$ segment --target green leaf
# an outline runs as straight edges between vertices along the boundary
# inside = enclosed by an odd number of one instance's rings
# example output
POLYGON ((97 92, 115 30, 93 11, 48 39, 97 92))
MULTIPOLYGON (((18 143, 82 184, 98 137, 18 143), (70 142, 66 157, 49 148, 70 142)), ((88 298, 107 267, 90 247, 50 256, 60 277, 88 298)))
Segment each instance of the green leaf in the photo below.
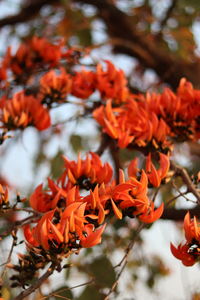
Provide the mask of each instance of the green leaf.
POLYGON ((61 175, 63 167, 63 161, 62 157, 63 153, 62 151, 58 151, 58 152, 55 157, 51 160, 51 170, 50 170, 52 178, 55 179, 56 179, 61 175))
POLYGON ((80 45, 84 46, 86 47, 91 45, 92 43, 92 38, 91 29, 89 28, 85 28, 81 30, 76 32, 76 34, 79 40, 80 45))
POLYGON ((103 256, 101 256, 97 258, 88 266, 89 268, 89 270, 95 278, 95 279, 98 284, 99 285, 105 287, 112 287, 113 283, 115 282, 116 276, 115 271, 110 261, 107 257, 103 256))
POLYGON ((78 300, 102 300, 104 299, 104 295, 101 293, 99 291, 95 286, 87 286, 82 293, 77 299, 78 300))
POLYGON ((82 137, 78 135, 74 134, 72 136, 71 134, 70 141, 72 148, 74 151, 76 153, 82 150, 83 148, 82 141, 82 137))

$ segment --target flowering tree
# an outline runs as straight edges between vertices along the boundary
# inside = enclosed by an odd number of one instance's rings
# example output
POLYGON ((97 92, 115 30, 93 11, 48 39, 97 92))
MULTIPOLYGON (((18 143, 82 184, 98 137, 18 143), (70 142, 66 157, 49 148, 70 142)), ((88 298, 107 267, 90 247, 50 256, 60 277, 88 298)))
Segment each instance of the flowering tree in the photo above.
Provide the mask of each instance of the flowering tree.
MULTIPOLYGON (((82 118, 96 129, 98 140, 92 147, 84 143, 80 135, 71 135, 69 143, 76 154, 76 160, 69 159, 69 153, 59 153, 51 161, 51 171, 48 178, 22 197, 2 175, 0 189, 0 208, 2 220, 1 243, 11 242, 8 254, 1 273, 2 297, 18 300, 31 299, 33 292, 35 299, 73 299, 71 288, 66 285, 57 291, 52 287, 47 295, 41 288, 56 272, 64 273, 68 280, 74 268, 86 275, 90 279, 82 284, 85 288, 77 299, 109 299, 116 292, 121 276, 127 265, 134 246, 142 247, 141 232, 151 228, 151 224, 159 219, 182 220, 185 234, 185 242, 176 246, 172 240, 171 253, 186 266, 192 266, 199 261, 200 253, 199 209, 200 201, 199 185, 200 177, 198 166, 190 172, 177 163, 174 155, 177 144, 187 143, 198 149, 200 134, 200 90, 194 87, 197 79, 189 76, 189 67, 170 74, 162 74, 161 67, 153 64, 172 64, 175 70, 180 67, 179 62, 161 53, 157 55, 158 62, 147 63, 145 51, 154 56, 153 47, 149 41, 147 50, 137 52, 135 42, 131 46, 127 36, 125 47, 133 50, 134 55, 147 66, 152 68, 172 87, 163 87, 160 92, 156 89, 152 92, 142 92, 130 86, 124 72, 108 60, 97 62, 92 57, 93 45, 83 48, 71 45, 66 38, 40 37, 35 34, 20 43, 15 52, 10 46, 1 58, 0 69, 0 102, 1 148, 6 150, 29 127, 34 127, 40 135, 41 143, 37 159, 46 160, 42 146, 55 135, 63 137, 64 126, 77 121, 82 118), (62 121, 52 121, 52 112, 58 108, 68 108, 71 104, 74 108, 72 118, 62 121), (105 254, 113 253, 115 247, 123 250, 123 254, 117 265, 113 266, 105 254), (185 208, 177 210, 176 203, 180 197, 182 202, 188 201, 194 204, 189 211, 185 208), (80 258, 75 265, 71 264, 71 259, 76 253, 80 258), (12 288, 6 297, 5 286, 12 288), (88 267, 84 269, 82 262, 85 258, 88 267), (16 250, 23 241, 23 250, 16 250), (123 229, 127 230, 124 236, 119 233, 123 229), (96 250, 99 255, 95 256, 96 250)), ((123 28, 129 25, 122 12, 112 1, 94 1, 100 15, 107 24, 111 37, 119 34, 118 41, 114 40, 114 47, 123 47, 119 29, 114 30, 111 25, 115 24, 115 16, 121 17, 123 28)), ((24 10, 29 12, 22 19, 32 18, 33 6, 38 13, 45 1, 31 2, 24 7, 19 15, 8 17, 0 22, 0 26, 19 22, 24 10)), ((169 270, 159 258, 154 259, 153 264, 147 263, 152 272, 147 283, 151 286, 156 277, 168 274, 169 270)), ((132 33, 140 48, 145 45, 138 33, 132 33)), ((59 25, 62 30, 67 19, 63 18, 59 25)), ((174 7, 176 1, 172 1, 168 15, 174 7)))

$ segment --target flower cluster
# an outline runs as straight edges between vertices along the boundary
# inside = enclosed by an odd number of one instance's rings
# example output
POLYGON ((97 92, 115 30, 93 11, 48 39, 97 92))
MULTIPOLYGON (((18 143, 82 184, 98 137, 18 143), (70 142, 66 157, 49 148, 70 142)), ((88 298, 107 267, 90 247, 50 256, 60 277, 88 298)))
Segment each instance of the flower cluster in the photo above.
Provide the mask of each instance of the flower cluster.
POLYGON ((133 167, 134 162, 132 162, 128 169, 128 177, 126 181, 124 171, 120 170, 120 181, 118 185, 112 178, 113 171, 111 166, 107 163, 103 164, 99 156, 94 153, 89 153, 84 160, 78 157, 78 161, 69 161, 66 157, 64 158, 65 168, 64 172, 56 182, 48 178, 48 189, 44 190, 42 183, 38 186, 30 197, 30 205, 37 212, 42 213, 42 217, 38 219, 37 224, 33 227, 25 225, 24 232, 28 247, 41 247, 46 250, 53 251, 67 256, 70 250, 91 247, 101 242, 101 236, 105 227, 105 221, 107 216, 114 215, 119 219, 126 216, 133 217, 137 216, 142 222, 151 223, 160 218, 163 211, 163 204, 155 210, 153 202, 147 197, 148 187, 148 176, 151 183, 155 173, 163 178, 163 173, 168 171, 163 161, 168 160, 167 156, 161 158, 161 166, 159 170, 148 170, 148 174, 143 170, 139 171, 140 176, 139 180, 136 173, 133 173, 133 167), (163 172, 158 172, 163 168, 163 172))
POLYGON ((101 126, 103 131, 118 143, 119 148, 137 148, 148 153, 156 150, 166 153, 171 149, 174 141, 197 140, 199 137, 200 91, 195 89, 186 79, 182 79, 176 93, 167 88, 160 94, 151 93, 134 95, 129 91, 126 78, 122 70, 118 70, 111 62, 105 60, 106 68, 99 64, 91 70, 72 68, 77 63, 73 49, 66 49, 63 40, 53 44, 44 38, 34 37, 30 40, 21 44, 15 54, 11 54, 11 49, 8 49, 7 53, 1 63, 0 70, 0 79, 4 86, 0 103, 2 127, 11 129, 24 128, 31 125, 41 130, 50 127, 49 110, 55 105, 67 103, 69 94, 85 101, 95 92, 99 92, 100 102, 93 102, 93 116, 101 126), (6 87, 10 85, 10 79, 7 75, 7 70, 11 71, 11 79, 32 86, 21 92, 19 97, 18 93, 9 96, 5 93, 6 87), (45 124, 38 125, 40 117, 45 114, 45 124), (19 101, 21 105, 16 105, 15 98, 24 98, 19 101), (37 109, 41 113, 34 113, 37 109), (31 88, 36 85, 36 89, 31 88), (23 107, 27 105, 27 110, 23 107), (34 110, 29 108, 33 106, 34 110))
POLYGON ((131 148, 137 147, 154 149, 164 151, 168 150, 175 139, 180 141, 191 140, 197 140, 199 136, 200 95, 200 91, 194 89, 192 85, 184 79, 182 79, 175 95, 170 89, 165 89, 162 94, 129 95, 124 104, 118 107, 114 105, 115 102, 111 100, 107 101, 105 105, 102 105, 94 111, 93 115, 94 117, 102 127, 104 132, 114 139, 118 140, 118 146, 122 148, 128 147, 131 148))
POLYGON ((186 266, 191 266, 195 264, 200 258, 200 222, 196 219, 195 215, 191 220, 190 215, 188 211, 184 219, 184 228, 186 241, 185 244, 179 244, 177 248, 172 244, 171 245, 171 251, 174 256, 178 259, 182 261, 182 263, 186 266))
POLYGON ((39 130, 43 130, 47 129, 50 125, 50 116, 48 110, 44 107, 42 105, 37 99, 32 96, 26 96, 23 91, 15 94, 12 99, 3 99, 1 103, 1 108, 2 110, 0 114, 0 120, 2 124, 1 127, 10 130, 18 129, 23 129, 31 125, 35 126, 39 130))
MULTIPOLYGON (((100 243, 106 224, 111 217, 118 219, 128 218, 137 218, 139 222, 152 223, 161 217, 164 207, 163 202, 159 207, 155 207, 154 201, 150 199, 148 192, 152 188, 157 188, 168 181, 170 164, 169 159, 173 145, 176 141, 197 141, 200 137, 200 90, 194 89, 192 85, 183 78, 180 82, 178 89, 174 93, 167 87, 161 94, 151 93, 134 95, 129 89, 123 71, 118 69, 109 61, 86 68, 81 67, 81 56, 87 54, 74 48, 69 49, 64 45, 64 41, 50 42, 46 38, 33 37, 32 39, 21 44, 15 54, 9 48, 5 56, 0 63, 0 127, 2 131, 0 142, 4 142, 8 130, 23 130, 29 126, 33 126, 40 131, 48 129, 51 125, 50 113, 53 108, 68 102, 81 106, 84 116, 88 115, 93 117, 97 122, 102 133, 102 141, 98 153, 102 153, 103 143, 109 148, 112 156, 112 150, 123 148, 138 150, 146 157, 141 156, 143 168, 138 168, 139 164, 137 159, 132 160, 128 165, 127 170, 114 170, 109 163, 103 163, 98 155, 92 152, 88 153, 83 160, 79 154, 77 161, 72 161, 64 156, 64 170, 57 180, 48 179, 48 185, 45 189, 41 183, 30 196, 30 202, 32 217, 25 219, 23 229, 27 247, 27 254, 19 256, 19 264, 13 268, 20 274, 13 277, 14 285, 24 287, 27 281, 33 278, 38 269, 43 268, 50 262, 59 262, 73 253, 78 253, 80 249, 92 247, 100 243)), ((199 259, 200 250, 200 225, 196 218, 190 219, 189 213, 185 217, 184 224, 186 243, 177 247, 171 246, 171 251, 184 265, 191 266, 199 259)), ((0 185, 0 209, 8 208, 8 193, 6 187, 0 185)), ((116 169, 118 166, 115 160, 116 169)))

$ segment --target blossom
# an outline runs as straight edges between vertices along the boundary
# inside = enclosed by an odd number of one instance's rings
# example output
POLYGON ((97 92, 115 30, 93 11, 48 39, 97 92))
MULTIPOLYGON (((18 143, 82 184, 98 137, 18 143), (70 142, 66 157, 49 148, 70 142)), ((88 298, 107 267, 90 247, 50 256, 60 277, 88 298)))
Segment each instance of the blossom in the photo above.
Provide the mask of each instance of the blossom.
POLYGON ((103 128, 103 131, 113 138, 118 140, 118 145, 121 149, 131 145, 138 147, 145 147, 150 144, 155 150, 164 149, 170 146, 167 136, 169 132, 169 127, 162 118, 158 118, 155 113, 149 112, 145 108, 142 102, 136 102, 133 98, 129 98, 125 104, 120 107, 112 107, 111 100, 108 100, 105 106, 103 105, 96 109, 93 113, 94 117, 103 128))
POLYGON ((184 265, 188 266, 192 266, 196 261, 200 259, 200 224, 198 220, 197 221, 195 215, 193 219, 190 218, 190 214, 189 212, 185 215, 184 222, 184 228, 186 241, 187 242, 183 245, 180 244, 176 249, 171 243, 171 249, 172 253, 177 259, 181 260, 184 265))
POLYGON ((63 185, 67 176, 69 181, 73 185, 77 185, 82 189, 84 189, 89 190, 94 188, 97 183, 100 184, 104 182, 105 184, 109 182, 111 180, 112 176, 113 173, 112 168, 109 163, 102 164, 100 157, 96 154, 92 152, 90 152, 90 154, 86 156, 86 159, 84 160, 81 159, 80 155, 78 156, 78 160, 77 162, 73 161, 69 161, 66 157, 64 157, 64 161, 66 170, 64 171, 62 177, 61 175, 60 182, 61 180, 63 185))
POLYGON ((71 79, 70 75, 65 72, 63 68, 60 73, 61 74, 55 74, 57 73, 53 70, 52 70, 43 75, 40 80, 40 89, 39 94, 42 100, 42 103, 47 103, 45 104, 50 105, 55 102, 60 103, 64 102, 67 95, 71 90, 71 79))
POLYGON ((73 77, 72 83, 72 87, 71 94, 77 97, 82 99, 86 99, 90 97, 94 92, 96 87, 96 77, 94 72, 85 70, 84 69, 80 71, 75 73, 75 74, 73 77))
POLYGON ((196 219, 195 215, 193 219, 190 219, 190 214, 189 212, 185 215, 184 222, 184 227, 185 235, 187 242, 189 242, 196 241, 200 243, 200 222, 196 219))
POLYGON ((178 245, 177 249, 172 243, 170 245, 172 254, 178 259, 182 261, 182 263, 186 266, 191 266, 195 264, 196 260, 194 255, 190 254, 189 249, 190 251, 190 247, 187 243, 183 245, 182 244, 178 245))
POLYGON ((82 247, 88 248, 93 246, 101 242, 101 236, 105 228, 105 225, 97 229, 95 229, 94 225, 90 224, 86 221, 85 211, 86 203, 79 202, 75 202, 66 206, 64 210, 55 209, 45 213, 38 222, 36 226, 31 229, 29 224, 24 229, 24 233, 29 247, 35 247, 42 246, 42 248, 46 250, 53 249, 63 253, 63 254, 68 253, 70 249, 78 249, 82 247))
POLYGON ((8 48, 6 56, 7 64, 11 69, 14 74, 19 77, 23 74, 26 74, 26 76, 38 67, 41 66, 43 67, 45 63, 46 64, 52 67, 58 64, 62 56, 62 48, 63 44, 61 40, 56 44, 50 43, 47 39, 34 36, 32 39, 28 40, 24 43, 21 44, 14 55, 11 54, 11 48, 8 48))
POLYGON ((1 184, 0 185, 0 206, 5 205, 7 204, 9 200, 8 197, 8 191, 7 187, 1 184))
POLYGON ((106 185, 102 183, 100 186, 96 185, 94 191, 90 191, 90 195, 83 198, 83 202, 87 202, 87 210, 91 211, 93 215, 96 215, 98 224, 100 224, 104 222, 106 215, 113 213, 119 219, 126 215, 130 217, 138 216, 140 220, 146 223, 151 223, 157 220, 162 214, 164 207, 163 203, 158 209, 154 210, 154 203, 148 199, 147 194, 147 189, 148 181, 147 176, 144 171, 142 171, 141 180, 132 177, 125 181, 124 175, 122 171, 120 173, 120 183, 116 185, 114 181, 110 184, 106 185))
POLYGON ((2 123, 2 127, 11 130, 18 129, 23 129, 29 126, 34 126, 39 130, 43 130, 47 129, 50 125, 50 117, 47 109, 43 107, 37 99, 32 96, 26 96, 23 91, 15 94, 12 99, 5 100, 1 113, 0 120, 2 123))
POLYGON ((125 102, 129 94, 127 86, 127 81, 125 77, 124 72, 121 70, 117 70, 113 64, 110 61, 106 60, 107 67, 107 71, 104 71, 101 64, 97 65, 96 73, 97 81, 97 88, 99 91, 103 99, 108 99, 110 98, 114 100, 114 102, 118 104, 122 102, 125 102))
POLYGON ((54 209, 57 207, 61 208, 65 208, 68 205, 74 202, 79 202, 81 201, 81 197, 79 193, 79 191, 75 185, 72 189, 68 186, 64 189, 58 186, 54 181, 49 178, 48 179, 48 188, 45 190, 43 190, 43 184, 38 185, 30 197, 30 204, 33 209, 39 212, 46 212, 50 210, 54 209))
POLYGON ((160 185, 162 180, 166 177, 169 170, 170 162, 169 163, 169 158, 167 155, 160 153, 159 152, 160 160, 160 166, 157 170, 151 160, 151 153, 149 153, 146 160, 146 172, 149 180, 151 184, 155 187, 161 186, 160 185))

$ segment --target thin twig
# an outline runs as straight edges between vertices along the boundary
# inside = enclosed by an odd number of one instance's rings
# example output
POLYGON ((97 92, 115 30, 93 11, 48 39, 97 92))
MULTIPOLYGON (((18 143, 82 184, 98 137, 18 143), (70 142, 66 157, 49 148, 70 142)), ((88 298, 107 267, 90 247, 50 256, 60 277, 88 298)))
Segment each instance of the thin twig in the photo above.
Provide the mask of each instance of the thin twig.
MULTIPOLYGON (((16 241, 15 237, 16 233, 16 230, 15 230, 12 237, 13 237, 13 239, 11 247, 9 252, 8 257, 5 263, 1 264, 1 266, 6 265, 9 263, 10 263, 13 250, 15 245, 16 245, 16 241)), ((5 266, 1 275, 1 278, 2 280, 5 275, 7 269, 6 268, 5 266)))
MULTIPOLYGON (((70 290, 84 286, 94 283, 95 281, 96 280, 92 279, 89 281, 85 282, 81 284, 75 285, 77 286, 67 287, 59 290, 59 292, 62 292, 70 290)), ((42 297, 41 300, 47 299, 52 296, 56 294, 52 293, 47 296, 42 297)))
POLYGON ((199 205, 200 203, 200 194, 197 190, 195 186, 191 180, 189 175, 185 169, 185 168, 180 167, 175 164, 175 163, 171 161, 170 166, 171 164, 171 168, 175 171, 176 175, 181 177, 184 183, 186 184, 188 192, 191 192, 196 198, 198 202, 199 205))
POLYGON ((186 192, 181 192, 179 188, 177 186, 174 181, 172 181, 172 185, 176 190, 179 194, 178 196, 181 197, 179 196, 183 197, 186 201, 194 202, 193 203, 197 204, 197 201, 194 201, 185 196, 187 193, 188 195, 188 190, 184 191, 186 192))
POLYGON ((127 247, 125 251, 125 254, 121 260, 115 267, 115 268, 120 267, 122 267, 121 268, 116 277, 116 279, 108 293, 106 295, 104 299, 105 300, 109 300, 109 296, 114 292, 119 282, 119 280, 128 262, 128 258, 134 245, 135 245, 136 240, 138 236, 138 235, 145 226, 144 222, 143 224, 140 224, 133 240, 131 240, 127 247))

